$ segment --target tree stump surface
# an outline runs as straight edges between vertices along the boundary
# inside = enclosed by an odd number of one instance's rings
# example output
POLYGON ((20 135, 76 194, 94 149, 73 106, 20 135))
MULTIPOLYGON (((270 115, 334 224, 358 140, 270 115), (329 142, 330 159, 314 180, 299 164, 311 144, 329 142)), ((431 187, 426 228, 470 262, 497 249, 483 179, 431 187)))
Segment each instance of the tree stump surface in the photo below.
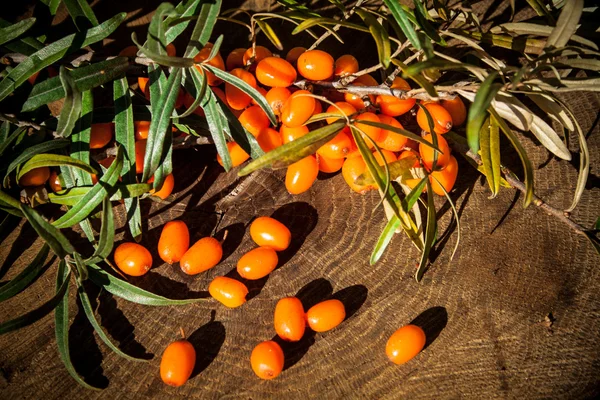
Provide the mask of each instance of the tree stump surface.
MULTIPOLYGON (((107 387, 101 393, 80 388, 65 370, 57 352, 52 314, 24 329, 0 336, 0 399, 117 398, 121 399, 222 398, 375 398, 596 398, 600 391, 600 258, 586 240, 534 206, 523 209, 513 190, 504 190, 493 200, 483 178, 459 158, 460 175, 452 195, 459 211, 463 237, 453 261, 448 260, 458 235, 448 204, 437 199, 441 241, 421 284, 412 278, 420 255, 403 234, 396 235, 380 262, 370 267, 369 256, 385 222, 382 209, 372 212, 380 197, 373 191, 363 196, 350 193, 340 174, 320 178, 309 192, 291 197, 284 188, 284 171, 263 171, 237 179, 237 168, 227 174, 214 162, 216 155, 211 145, 174 152, 176 185, 171 202, 142 201, 144 244, 153 253, 154 267, 145 277, 129 279, 130 283, 169 298, 207 297, 203 302, 177 307, 150 307, 130 303, 88 284, 89 292, 102 325, 122 350, 132 355, 154 357, 147 363, 128 362, 106 348, 88 323, 72 288, 69 293, 71 324, 69 332, 71 354, 76 370, 90 383, 107 387), (333 331, 307 335, 300 343, 284 344, 286 368, 274 381, 262 381, 253 374, 248 358, 256 343, 274 338, 273 311, 278 298, 298 295, 306 307, 333 296, 345 302, 349 317, 333 331), (206 290, 212 278, 224 275, 236 277, 235 264, 242 254, 254 247, 247 230, 254 216, 274 216, 292 229, 293 241, 290 249, 280 254, 280 265, 268 278, 248 283, 251 299, 239 309, 228 309, 208 297, 206 290), (164 222, 182 218, 190 228, 191 240, 228 230, 223 261, 215 268, 191 278, 176 266, 161 264, 155 248, 164 222), (160 354, 170 342, 178 339, 181 326, 197 350, 197 365, 191 380, 181 388, 166 387, 159 378, 160 354), (404 366, 392 365, 385 356, 385 342, 397 328, 412 322, 423 327, 428 338, 425 350, 404 366)), ((587 92, 562 96, 572 108, 589 140, 591 168, 588 186, 573 217, 589 228, 600 215, 600 129, 597 121, 600 98, 587 92)), ((578 158, 571 163, 550 158, 545 150, 529 138, 521 136, 535 168, 536 193, 556 207, 569 206, 577 177, 578 158)), ((15 276, 35 256, 41 245, 30 225, 21 223, 3 244, 0 253, 0 277, 3 282, 15 276)), ((32 309, 53 295, 56 263, 24 293, 2 303, 0 321, 11 319, 32 309)), ((128 239, 123 205, 115 205, 117 244, 128 239)), ((86 245, 81 233, 73 233, 78 245, 86 245)), ((505 161, 511 166, 519 164, 516 155, 505 161)))

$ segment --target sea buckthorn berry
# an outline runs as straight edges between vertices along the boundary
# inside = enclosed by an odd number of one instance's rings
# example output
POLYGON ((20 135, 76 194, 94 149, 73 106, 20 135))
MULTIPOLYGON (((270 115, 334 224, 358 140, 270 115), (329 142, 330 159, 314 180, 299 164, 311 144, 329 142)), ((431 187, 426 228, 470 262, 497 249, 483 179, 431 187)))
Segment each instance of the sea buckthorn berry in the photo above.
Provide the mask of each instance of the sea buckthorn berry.
POLYGON ((138 85, 141 92, 143 93, 147 100, 150 100, 150 91, 149 78, 145 77, 138 77, 138 85))
POLYGON ((180 261, 189 248, 189 231, 185 222, 179 220, 167 222, 162 230, 158 245, 158 252, 161 259, 168 264, 172 264, 180 261))
POLYGON ((307 49, 303 47, 295 47, 291 49, 290 49, 287 54, 285 58, 285 59, 293 65, 296 65, 298 59, 302 53, 306 52, 307 49))
MULTIPOLYGON (((162 186, 157 192, 153 188, 148 192, 153 196, 159 197, 160 199, 164 200, 172 193, 174 186, 174 177, 172 173, 166 176, 162 186)), ((148 181, 148 183, 154 183, 154 175, 148 181)))
MULTIPOLYGON (((380 148, 391 151, 396 152, 402 150, 407 143, 408 139, 404 136, 391 130, 387 130, 382 128, 380 139, 376 143, 380 148)), ((392 126, 393 127, 402 129, 403 127, 395 118, 382 114, 378 116, 381 123, 392 126)))
POLYGON ((269 247, 258 247, 244 254, 239 260, 237 264, 237 272, 242 278, 250 280, 256 280, 261 279, 267 276, 276 268, 278 261, 278 257, 276 251, 269 247))
POLYGON ((450 155, 450 160, 447 166, 443 170, 439 171, 433 171, 429 177, 432 187, 433 191, 437 194, 441 196, 445 196, 444 188, 447 193, 451 191, 456 181, 458 173, 458 164, 456 158, 450 155))
POLYGON ((375 151, 373 153, 374 157, 379 165, 383 167, 384 163, 383 161, 385 158, 385 163, 389 164, 395 161, 397 161, 397 159, 396 155, 392 152, 384 149, 380 149, 381 153, 381 154, 379 152, 375 151), (382 153, 383 155, 383 159, 381 155, 382 153))
POLYGON ((246 302, 246 297, 248 293, 247 287, 241 282, 231 278, 225 277, 216 277, 210 284, 208 289, 209 293, 213 298, 229 308, 237 308, 246 302))
POLYGON ((298 72, 305 78, 313 81, 325 80, 331 77, 334 72, 334 58, 329 54, 320 50, 309 50, 300 55, 297 61, 298 72))
POLYGON ((263 46, 256 46, 254 52, 252 47, 248 48, 245 52, 243 56, 243 61, 245 67, 251 64, 256 65, 262 60, 268 57, 272 57, 272 52, 267 48, 263 46))
POLYGON ((136 243, 126 242, 117 247, 114 254, 114 259, 115 263, 120 270, 127 275, 134 276, 141 276, 148 272, 152 265, 152 257, 150 252, 144 247, 136 243))
MULTIPOLYGON (((349 116, 357 112, 356 108, 350 104, 346 102, 336 102, 335 105, 330 105, 325 113, 349 116)), ((326 123, 330 124, 338 120, 340 118, 332 117, 326 119, 326 123)))
POLYGON ((285 60, 277 57, 268 57, 261 60, 256 67, 256 77, 259 82, 266 86, 273 87, 287 87, 292 85, 296 79, 297 75, 296 71, 292 65, 292 64, 285 60))
MULTIPOLYGON (((185 93, 183 102, 186 108, 189 109, 193 104, 195 100, 189 93, 185 93)), ((197 106, 193 112, 197 115, 203 117, 205 117, 205 113, 203 109, 199 106, 197 106)))
POLYGON ((370 190, 376 188, 372 185, 360 185, 355 183, 356 179, 367 170, 366 164, 362 157, 352 157, 346 159, 343 165, 342 170, 342 175, 345 181, 352 190, 360 194, 363 194, 370 190))
MULTIPOLYGON (((39 76, 40 71, 36 72, 27 79, 30 84, 33 85, 34 85, 36 81, 38 76, 39 76)), ((137 46, 136 49, 137 51, 137 46)))
POLYGON ((448 111, 451 116, 453 126, 458 126, 462 125, 465 121, 467 117, 467 111, 465 106, 461 98, 457 95, 454 99, 446 100, 447 99, 441 100, 440 105, 448 111))
POLYGON ((236 48, 228 55, 225 62, 227 70, 229 71, 233 69, 238 68, 244 67, 243 57, 246 50, 245 48, 236 48))
POLYGON ((228 105, 228 104, 225 92, 221 89, 218 87, 212 87, 211 89, 216 96, 226 105, 228 105))
POLYGON ((91 128, 90 139, 89 145, 90 149, 98 149, 102 148, 108 144, 112 140, 113 134, 113 123, 98 123, 96 124, 92 124, 91 128))
POLYGON ((318 157, 319 171, 326 173, 333 173, 341 170, 345 160, 343 158, 339 159, 333 159, 320 155, 318 157))
POLYGON ((38 186, 42 185, 46 183, 50 177, 50 169, 47 167, 38 167, 40 168, 35 168, 29 171, 20 177, 18 182, 19 186, 24 187, 31 187, 38 186))
POLYGON ((294 342, 301 340, 304 334, 306 325, 305 314, 303 306, 300 300, 295 297, 281 298, 275 307, 274 316, 274 326, 277 334, 282 340, 294 342))
POLYGON ((187 93, 182 89, 180 89, 177 96, 175 104, 175 108, 179 108, 183 106, 184 104, 184 100, 187 93))
POLYGON ((364 124, 357 121, 381 122, 379 118, 376 114, 370 112, 366 112, 359 115, 355 118, 355 126, 361 130, 367 136, 373 140, 364 139, 369 148, 374 148, 372 141, 376 142, 380 140, 382 129, 378 127, 373 126, 364 124))
POLYGON ((138 50, 137 46, 132 45, 124 48, 118 53, 118 56, 127 57, 135 57, 137 54, 138 50))
POLYGON ((349 153, 351 149, 352 143, 346 132, 342 128, 337 135, 318 149, 316 153, 320 155, 330 159, 343 159, 349 153))
MULTIPOLYGON (((379 95, 376 99, 376 103, 380 108, 381 113, 393 117, 404 114, 413 108, 416 102, 416 99, 400 99, 396 97, 387 95, 379 95)), ((407 91, 411 90, 410 84, 400 77, 396 77, 390 87, 394 89, 399 89, 407 91)))
POLYGON ((283 144, 286 144, 303 136, 310 132, 309 131, 308 127, 304 125, 294 128, 290 128, 284 125, 282 125, 280 129, 281 137, 282 135, 283 144))
MULTIPOLYGON (((226 82, 225 87, 225 91, 227 103, 232 109, 237 110, 242 110, 246 108, 251 102, 251 97, 236 87, 226 82)), ((257 86, 256 79, 251 73, 241 68, 237 68, 230 71, 231 74, 241 79, 255 89, 257 86)))
POLYGON ((358 72, 359 67, 358 60, 352 55, 347 54, 343 55, 336 60, 334 66, 334 75, 339 77, 343 77, 358 72))
POLYGON ((270 123, 269 118, 260 106, 251 106, 243 111, 238 119, 242 126, 247 130, 255 137, 259 135, 261 131, 269 127, 270 123))
POLYGON ((281 119, 283 124, 292 128, 301 126, 312 116, 316 103, 315 97, 306 96, 312 94, 308 91, 304 90, 299 90, 301 91, 294 92, 286 101, 281 111, 281 119))
POLYGON ((364 74, 355 79, 356 80, 352 83, 357 83, 361 84, 365 86, 377 86, 380 84, 369 74, 364 74))
MULTIPOLYGON (((195 63, 204 63, 212 66, 221 70, 225 70, 225 64, 219 52, 212 58, 206 62, 212 51, 212 46, 205 46, 194 58, 195 63)), ((208 85, 212 86, 216 86, 223 82, 215 75, 211 72, 206 72, 207 81, 208 85)), ((204 74, 204 70, 198 64, 196 67, 200 73, 204 74)))
POLYGON ((269 152, 282 145, 282 139, 280 134, 277 130, 270 128, 264 128, 259 134, 256 139, 259 145, 264 152, 269 152))
POLYGON ((189 341, 183 339, 171 343, 165 350, 162 356, 160 366, 160 375, 163 382, 170 386, 179 387, 186 383, 190 377, 194 369, 196 361, 196 352, 193 346, 189 341))
MULTIPOLYGON (((451 155, 450 153, 450 149, 446 140, 440 134, 436 134, 437 136, 437 147, 441 150, 437 154, 437 158, 436 169, 443 169, 449 164, 451 155)), ((421 143, 419 146, 419 152, 421 156, 422 161, 425 167, 429 170, 431 170, 433 166, 434 152, 437 152, 431 147, 421 143)), ((433 143, 431 134, 426 134, 423 138, 429 142, 433 143)))
POLYGON ((176 55, 176 49, 174 45, 174 44, 171 43, 166 46, 166 52, 168 56, 175 57, 176 55))
POLYGON ((312 154, 288 166, 286 174, 285 184, 287 189, 290 194, 299 194, 308 191, 318 176, 318 163, 316 159, 312 154))
POLYGON ((282 109, 284 104, 291 95, 291 93, 289 89, 281 87, 274 87, 267 92, 265 96, 267 102, 275 114, 276 115, 280 115, 282 109))
POLYGON ((340 301, 336 299, 332 299, 321 302, 315 305, 308 310, 306 314, 307 323, 312 330, 316 332, 324 332, 332 329, 339 325, 345 319, 346 315, 344 304, 340 301))
POLYGON ((139 140, 135 142, 135 152, 136 172, 137 174, 141 174, 143 172, 145 155, 147 140, 139 140))
POLYGON ((221 242, 212 237, 205 237, 199 240, 186 251, 180 260, 180 266, 183 272, 189 275, 195 275, 212 268, 220 262, 223 254, 221 242))
MULTIPOLYGON (((344 93, 344 100, 348 103, 355 107, 358 111, 366 108, 365 100, 363 100, 363 96, 356 94, 348 93, 344 93)), ((371 104, 375 104, 375 96, 371 95, 367 95, 368 98, 371 104)), ((351 83, 351 86, 366 86, 362 83, 358 82, 353 82, 355 83, 351 83)))
POLYGON ((420 167, 419 158, 419 153, 413 150, 405 150, 400 153, 397 160, 401 160, 410 157, 415 157, 415 161, 412 167, 412 168, 416 168, 420 167))
POLYGON ((135 121, 134 124, 135 139, 137 140, 146 139, 148 138, 148 134, 150 125, 150 121, 135 121))
POLYGON ((422 328, 415 325, 407 325, 402 327, 392 334, 386 345, 386 354, 390 361, 398 365, 406 363, 417 355, 423 348, 426 342, 426 336, 422 328))
POLYGON ((282 251, 287 249, 291 241, 291 232, 284 224, 270 217, 257 217, 252 223, 250 227, 250 234, 252 239, 258 246, 269 247, 277 251, 282 251))
POLYGON ((60 180, 59 175, 56 171, 52 171, 49 178, 48 183, 52 191, 56 193, 62 190, 62 185, 60 180))
POLYGON ((278 376, 284 368, 284 354, 279 344, 273 341, 266 341, 258 344, 253 350, 251 354, 251 366, 255 374, 260 378, 266 380, 272 379, 278 376))
MULTIPOLYGON (((427 103, 423 105, 429 112, 433 120, 435 133, 443 134, 449 131, 452 126, 452 118, 449 112, 439 104, 433 103, 427 103)), ((422 108, 419 108, 417 115, 417 122, 420 128, 426 132, 430 132, 427 116, 426 115, 422 108)))
POLYGON ((315 107, 313 111, 312 116, 316 115, 317 114, 322 113, 323 110, 321 102, 317 99, 315 99, 315 107))
MULTIPOLYGON (((236 142, 228 142, 227 145, 233 167, 236 167, 248 160, 249 156, 236 142)), ((217 162, 223 167, 223 161, 220 155, 217 154, 217 162)))

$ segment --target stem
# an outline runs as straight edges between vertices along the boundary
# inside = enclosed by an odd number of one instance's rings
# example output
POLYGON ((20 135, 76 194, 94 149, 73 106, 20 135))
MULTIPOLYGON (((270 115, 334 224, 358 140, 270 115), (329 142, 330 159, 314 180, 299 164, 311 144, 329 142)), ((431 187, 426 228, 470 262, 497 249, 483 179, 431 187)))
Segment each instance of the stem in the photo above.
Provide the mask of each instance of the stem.
MULTIPOLYGON (((308 50, 312 50, 314 49, 327 38, 332 35, 333 32, 337 32, 341 27, 339 24, 334 26, 331 30, 326 31, 321 37, 318 38, 308 50)), ((351 17, 354 13, 355 12, 355 8, 360 6, 365 1, 363 0, 358 0, 355 5, 351 7, 351 8, 348 12, 344 14, 343 19, 344 21, 351 17)))

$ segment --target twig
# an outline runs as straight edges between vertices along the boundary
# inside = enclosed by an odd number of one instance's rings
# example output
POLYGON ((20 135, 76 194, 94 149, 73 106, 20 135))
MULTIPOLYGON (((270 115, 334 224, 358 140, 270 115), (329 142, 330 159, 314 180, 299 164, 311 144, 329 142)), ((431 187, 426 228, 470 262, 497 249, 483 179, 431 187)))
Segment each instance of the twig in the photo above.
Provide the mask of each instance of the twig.
MULTIPOLYGON (((212 138, 206 137, 199 137, 192 135, 181 135, 173 138, 173 142, 172 146, 174 150, 190 148, 200 145, 213 144, 212 138)), ((93 157, 96 161, 104 159, 108 157, 115 157, 117 153, 117 147, 109 147, 100 152, 94 154, 93 157)))
MULTIPOLYGON (((321 37, 318 38, 308 50, 312 50, 314 49, 327 38, 333 34, 333 32, 337 32, 341 27, 339 24, 334 26, 331 30, 326 31, 321 37)), ((364 0, 358 0, 355 5, 351 7, 351 8, 348 12, 344 14, 343 19, 344 21, 351 17, 354 13, 357 6, 358 8, 363 2, 364 4, 364 0)))
POLYGON ((19 127, 29 127, 33 128, 37 130, 41 130, 42 126, 38 124, 31 122, 19 120, 15 115, 11 114, 6 114, 0 113, 0 120, 8 122, 19 127))
MULTIPOLYGON (((340 81, 342 84, 347 85, 351 83, 359 77, 366 74, 376 71, 384 67, 380 62, 378 64, 342 78, 340 81)), ((391 56, 392 59, 399 55, 410 43, 408 40, 397 48, 391 56)))

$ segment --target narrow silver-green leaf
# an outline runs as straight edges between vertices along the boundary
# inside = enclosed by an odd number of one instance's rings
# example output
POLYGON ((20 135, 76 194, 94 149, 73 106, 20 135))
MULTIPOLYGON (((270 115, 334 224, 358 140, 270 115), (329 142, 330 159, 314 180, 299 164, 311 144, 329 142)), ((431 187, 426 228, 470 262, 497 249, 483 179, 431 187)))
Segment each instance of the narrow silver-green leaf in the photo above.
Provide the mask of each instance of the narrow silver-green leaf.
MULTIPOLYGON (((74 131, 70 137, 71 141, 70 154, 72 158, 78 160, 86 165, 90 164, 90 150, 91 130, 94 106, 92 90, 86 90, 82 95, 82 100, 81 117, 77 120, 74 131)), ((73 170, 78 180, 77 185, 92 185, 92 177, 89 172, 76 168, 73 170)))
POLYGON ((225 171, 229 171, 231 169, 232 165, 231 157, 228 150, 226 139, 224 133, 224 127, 227 123, 225 116, 220 113, 216 101, 216 95, 210 90, 208 101, 205 108, 206 112, 206 117, 214 144, 222 160, 225 171))
POLYGON ((193 103, 189 107, 186 111, 179 116, 179 118, 183 118, 194 113, 199 105, 205 101, 206 94, 207 90, 207 79, 204 79, 204 76, 195 68, 189 68, 188 72, 194 85, 189 84, 186 79, 186 89, 189 85, 194 91, 189 91, 194 99, 193 103))
POLYGON ((378 127, 385 130, 389 130, 395 133, 397 133, 417 142, 423 144, 439 151, 441 151, 437 146, 430 142, 424 139, 420 136, 413 133, 402 128, 397 127, 379 122, 372 121, 362 120, 360 122, 361 125, 366 125, 371 126, 378 127))
POLYGON ((364 32, 369 32, 369 29, 361 25, 342 20, 338 20, 330 18, 320 17, 313 18, 307 19, 301 23, 292 31, 292 35, 295 35, 314 26, 329 25, 338 25, 352 29, 364 32))
POLYGON ((168 27, 165 32, 166 44, 168 44, 172 42, 186 29, 189 24, 190 20, 183 21, 175 25, 171 26, 169 22, 173 21, 177 18, 183 18, 190 17, 195 15, 202 0, 189 0, 180 2, 175 8, 175 15, 167 17, 164 22, 168 27))
POLYGON ((493 117, 489 117, 484 123, 480 131, 480 148, 482 164, 484 169, 488 184, 492 192, 492 198, 496 197, 499 191, 500 185, 500 159, 499 136, 499 130, 498 125, 493 117))
POLYGON ((416 185, 414 187, 406 197, 402 201, 403 209, 407 212, 411 210, 418 200, 423 192, 424 187, 425 188, 428 178, 427 176, 422 178, 420 182, 416 185))
POLYGON ((20 209, 20 202, 15 199, 11 196, 0 190, 0 210, 4 211, 12 215, 19 217, 24 217, 20 209))
POLYGON ((556 26, 548 38, 546 44, 546 48, 558 48, 566 45, 576 31, 583 11, 584 0, 568 0, 565 4, 557 21, 556 26))
MULTIPOLYGON (((85 195, 95 187, 93 186, 81 186, 65 189, 55 193, 49 193, 48 198, 50 203, 71 206, 76 205, 81 199, 85 195)), ((111 201, 115 201, 133 199, 149 192, 152 188, 152 184, 142 183, 136 183, 132 184, 119 184, 115 185, 115 193, 110 198, 111 201)))
POLYGON ((45 261, 49 253, 49 248, 48 244, 44 244, 32 262, 16 276, 4 285, 0 287, 0 302, 4 301, 12 297, 21 292, 28 287, 45 271, 44 266, 45 261))
POLYGON ((384 0, 385 5, 393 15, 396 21, 405 35, 410 41, 415 48, 419 50, 422 48, 420 43, 416 32, 412 23, 409 18, 406 11, 401 7, 400 2, 393 0, 384 0))
POLYGON ((24 133, 27 129, 26 127, 21 127, 16 129, 9 135, 9 136, 0 143, 0 155, 2 155, 5 151, 20 135, 24 133))
POLYGON ((36 22, 36 18, 27 18, 9 26, 4 28, 0 28, 0 46, 15 39, 19 37, 33 26, 36 22))
POLYGON ((427 222, 425 232, 425 241, 419 265, 415 274, 415 278, 417 282, 421 281, 429 260, 429 253, 434 243, 437 229, 436 211, 435 209, 433 189, 429 180, 427 180, 427 222))
POLYGON ((86 265, 98 263, 109 256, 112 250, 114 243, 114 236, 115 232, 114 221, 114 216, 112 206, 109 198, 105 197, 102 202, 103 206, 101 217, 101 226, 99 240, 93 255, 88 259, 84 261, 86 265))
POLYGON ((191 58, 195 57, 206 44, 209 40, 221 9, 222 0, 214 0, 212 1, 203 1, 201 7, 199 14, 184 55, 191 58))
POLYGON ((487 116, 487 110, 495 96, 501 87, 501 85, 493 82, 499 74, 495 71, 493 73, 489 74, 478 90, 472 105, 469 109, 468 114, 466 133, 470 149, 474 152, 477 153, 479 149, 479 133, 482 125, 487 116))
POLYGON ((549 94, 541 92, 534 93, 528 93, 527 96, 551 118, 561 124, 565 127, 570 131, 574 131, 575 127, 572 120, 571 120, 562 106, 556 102, 555 97, 549 94))
POLYGON ((148 48, 138 42, 135 32, 133 32, 131 37, 133 42, 138 48, 140 52, 150 59, 156 63, 164 66, 182 68, 188 68, 194 66, 194 61, 192 58, 178 57, 159 54, 154 52, 148 48))
POLYGON ((84 171, 89 174, 97 174, 98 172, 88 164, 68 156, 52 154, 39 154, 34 156, 21 167, 17 176, 17 180, 21 178, 25 174, 30 171, 37 168, 55 166, 70 166, 84 171))
MULTIPOLYGON (((550 36, 554 28, 550 26, 532 23, 522 22, 515 23, 507 23, 492 27, 490 30, 491 33, 498 33, 507 32, 519 35, 529 35, 550 36)), ((597 50, 599 49, 596 43, 577 35, 573 35, 570 39, 571 41, 576 42, 597 50)))
POLYGON ((368 27, 371 34, 375 40, 378 52, 379 60, 382 65, 386 68, 390 65, 391 51, 390 42, 388 33, 372 14, 362 9, 358 8, 357 7, 356 12, 363 20, 368 27))
POLYGON ((82 106, 82 96, 80 91, 76 87, 67 69, 61 65, 59 73, 60 80, 66 95, 59 119, 56 131, 58 136, 65 137, 69 137, 71 134, 76 122, 79 118, 82 106))
POLYGON ((97 26, 99 23, 93 11, 87 1, 88 0, 62 0, 66 7, 73 21, 76 26, 80 31, 86 28, 91 24, 91 26, 97 26), (83 22, 87 20, 89 22, 83 22))
POLYGON ((440 36, 436 29, 431 24, 428 20, 432 20, 424 4, 419 0, 412 0, 415 5, 415 10, 414 14, 418 24, 421 28, 427 37, 443 46, 447 45, 444 39, 440 37, 440 36))
POLYGON ((391 62, 398 67, 402 69, 403 73, 419 84, 430 96, 434 97, 438 97, 437 91, 436 91, 434 86, 421 74, 410 75, 406 74, 407 66, 398 59, 392 59, 391 62))
POLYGON ((531 125, 530 130, 543 146, 548 150, 558 157, 565 160, 570 161, 572 157, 570 152, 565 144, 558 135, 554 129, 541 118, 534 114, 533 117, 533 121, 531 125))
POLYGON ((37 211, 26 205, 20 203, 20 209, 31 225, 41 238, 46 241, 46 242, 57 256, 62 259, 68 254, 72 254, 76 251, 73 246, 59 230, 40 215, 37 211))
POLYGON ((400 228, 401 223, 399 219, 394 215, 387 223, 382 232, 372 252, 370 259, 370 265, 376 264, 384 253, 397 229, 400 228))
POLYGON ((227 133, 232 137, 235 142, 239 144, 242 149, 254 159, 257 159, 265 154, 254 136, 242 126, 238 119, 222 100, 217 97, 216 99, 221 113, 226 117, 228 124, 226 128, 227 133))

